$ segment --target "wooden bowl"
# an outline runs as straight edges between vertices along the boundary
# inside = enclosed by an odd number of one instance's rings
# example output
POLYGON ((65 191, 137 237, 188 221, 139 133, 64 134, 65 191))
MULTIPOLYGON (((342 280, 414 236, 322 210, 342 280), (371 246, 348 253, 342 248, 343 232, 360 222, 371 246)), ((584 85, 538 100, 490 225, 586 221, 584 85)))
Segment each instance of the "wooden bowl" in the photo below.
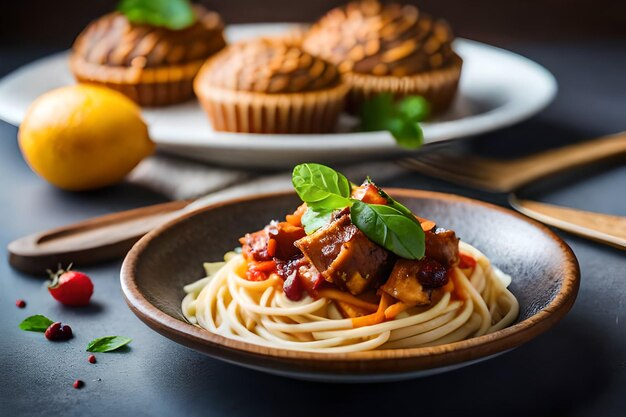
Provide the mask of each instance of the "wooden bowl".
POLYGON ((512 276, 511 290, 520 301, 519 319, 511 326, 494 333, 458 342, 433 347, 379 350, 342 354, 300 352, 259 346, 228 339, 187 323, 183 317, 180 305, 184 295, 183 286, 204 276, 202 262, 221 260, 224 253, 238 246, 238 238, 248 232, 260 229, 272 219, 281 218, 300 204, 294 193, 282 193, 256 196, 216 204, 185 215, 153 231, 140 240, 128 254, 122 266, 121 277, 122 290, 132 311, 151 328, 174 341, 224 361, 270 373, 303 379, 343 382, 367 382, 403 379, 443 372, 483 360, 521 345, 552 327, 569 311, 577 295, 580 274, 577 260, 569 247, 549 229, 514 212, 489 204, 453 195, 405 189, 391 189, 389 193, 421 216, 436 220, 439 225, 456 231, 459 237, 485 253, 494 264, 512 276))

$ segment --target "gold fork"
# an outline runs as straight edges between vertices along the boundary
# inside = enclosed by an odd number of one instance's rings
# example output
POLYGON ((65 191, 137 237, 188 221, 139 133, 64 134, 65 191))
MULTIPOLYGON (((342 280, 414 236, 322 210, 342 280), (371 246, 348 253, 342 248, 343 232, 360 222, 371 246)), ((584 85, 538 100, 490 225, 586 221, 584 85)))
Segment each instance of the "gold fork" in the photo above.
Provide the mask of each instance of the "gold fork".
POLYGON ((442 179, 472 187, 494 192, 510 192, 526 184, 555 173, 594 162, 620 156, 626 156, 626 132, 621 133, 563 147, 508 161, 497 160, 465 154, 461 154, 447 150, 439 150, 421 153, 415 157, 401 160, 400 164, 408 168, 442 179))
POLYGON ((528 200, 518 198, 513 191, 526 184, 555 173, 601 160, 626 156, 626 131, 618 134, 604 137, 547 151, 510 161, 495 160, 446 151, 426 152, 414 158, 408 158, 399 162, 405 167, 463 185, 494 192, 509 192, 508 201, 513 208, 521 213, 538 221, 584 237, 622 249, 626 249, 626 217, 591 212, 528 200))

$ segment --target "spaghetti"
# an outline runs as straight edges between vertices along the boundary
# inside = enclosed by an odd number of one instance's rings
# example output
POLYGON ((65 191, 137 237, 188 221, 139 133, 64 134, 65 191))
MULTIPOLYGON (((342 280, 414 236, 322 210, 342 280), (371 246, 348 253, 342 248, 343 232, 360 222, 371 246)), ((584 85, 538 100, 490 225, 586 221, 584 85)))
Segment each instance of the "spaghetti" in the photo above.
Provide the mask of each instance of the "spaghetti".
POLYGON ((494 332, 510 325, 516 319, 519 309, 518 301, 507 288, 511 281, 510 277, 491 265, 487 257, 471 245, 459 242, 460 255, 474 259, 474 265, 462 268, 456 265, 451 271, 448 284, 432 291, 432 302, 427 306, 407 306, 400 302, 384 305, 391 297, 383 295, 378 306, 362 301, 361 309, 377 310, 364 317, 344 318, 336 306, 336 293, 321 291, 322 296, 316 299, 307 295, 299 301, 290 300, 283 291, 283 279, 274 273, 263 281, 251 281, 246 278, 248 263, 242 254, 228 253, 225 263, 206 264, 207 277, 185 287, 186 296, 182 303, 182 312, 191 323, 228 338, 270 347, 304 351, 345 353, 377 349, 389 349, 431 346, 453 342, 494 332), (366 318, 377 315, 383 319, 370 324, 366 318))

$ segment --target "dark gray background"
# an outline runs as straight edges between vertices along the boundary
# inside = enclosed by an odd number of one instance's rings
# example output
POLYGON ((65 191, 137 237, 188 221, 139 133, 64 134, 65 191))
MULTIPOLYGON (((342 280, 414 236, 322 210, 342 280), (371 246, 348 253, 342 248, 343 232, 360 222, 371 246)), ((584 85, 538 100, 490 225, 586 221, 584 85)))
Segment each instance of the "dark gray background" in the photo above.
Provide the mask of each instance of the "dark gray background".
MULTIPOLYGON (((267 375, 224 364, 171 342, 148 329, 127 309, 120 291, 118 278, 121 261, 84 269, 93 278, 96 292, 88 309, 66 309, 50 298, 41 277, 25 276, 11 269, 5 261, 0 266, 0 416, 46 415, 217 415, 240 416, 311 415, 415 415, 427 413, 481 415, 526 415, 619 416, 626 410, 626 258, 624 252, 561 233, 577 254, 582 268, 581 288, 576 304, 568 316, 551 331, 519 349, 492 360, 444 375, 397 383, 366 385, 337 385, 300 382, 267 375), (50 343, 40 334, 19 331, 17 324, 26 316, 39 313, 71 324, 77 337, 66 343, 50 343), (129 350, 119 353, 97 354, 98 364, 89 365, 84 347, 91 338, 110 334, 124 335, 134 339, 129 350), (85 388, 77 392, 70 384, 78 377, 86 382, 85 388), (23 311, 13 304, 17 298, 24 298, 29 304, 23 311)), ((500 42, 548 67, 557 77, 561 88, 556 102, 543 114, 518 126, 476 139, 465 145, 487 154, 509 156, 626 129, 626 42, 619 40, 605 41, 500 42)), ((16 128, 0 122, 0 245, 20 236, 97 215, 163 201, 160 195, 126 184, 95 192, 73 194, 56 190, 34 175, 22 160, 16 142, 16 128)), ((535 199, 626 216, 626 168, 622 163, 544 182, 526 192, 535 199)), ((408 174, 382 184, 451 192, 505 205, 505 196, 476 192, 416 174, 408 174)), ((0 76, 30 60, 60 49, 63 45, 18 47, 14 44, 0 50, 0 76)))
MULTIPOLYGON (((498 44, 511 40, 564 40, 615 37, 626 37, 626 2, 619 0, 436 0, 405 0, 401 2, 416 4, 421 10, 448 20, 457 35, 498 44)), ((66 0, 60 1, 38 0, 21 0, 3 3, 0 15, 0 44, 29 43, 53 45, 62 43, 69 45, 79 31, 93 19, 115 8, 119 0, 66 0)), ((220 13, 226 23, 261 22, 313 22, 331 8, 344 4, 348 0, 315 0, 309 1, 277 0, 192 0, 220 13)))

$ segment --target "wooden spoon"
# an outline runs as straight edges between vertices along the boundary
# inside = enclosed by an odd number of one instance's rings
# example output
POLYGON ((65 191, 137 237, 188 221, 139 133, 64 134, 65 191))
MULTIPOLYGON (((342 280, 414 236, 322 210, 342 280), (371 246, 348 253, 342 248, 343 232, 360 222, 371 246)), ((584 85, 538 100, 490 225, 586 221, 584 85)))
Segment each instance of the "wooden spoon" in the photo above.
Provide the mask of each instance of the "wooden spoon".
POLYGON ((81 222, 43 232, 32 234, 13 241, 8 245, 9 257, 9 263, 15 268, 28 273, 42 273, 49 269, 54 269, 60 264, 65 267, 70 263, 77 265, 91 264, 124 256, 136 241, 152 229, 177 216, 180 210, 190 204, 190 200, 171 202, 134 209, 97 217, 81 222))

